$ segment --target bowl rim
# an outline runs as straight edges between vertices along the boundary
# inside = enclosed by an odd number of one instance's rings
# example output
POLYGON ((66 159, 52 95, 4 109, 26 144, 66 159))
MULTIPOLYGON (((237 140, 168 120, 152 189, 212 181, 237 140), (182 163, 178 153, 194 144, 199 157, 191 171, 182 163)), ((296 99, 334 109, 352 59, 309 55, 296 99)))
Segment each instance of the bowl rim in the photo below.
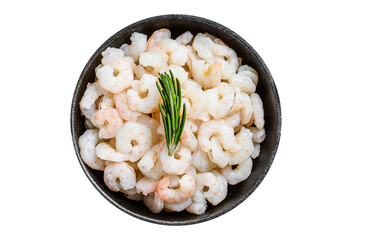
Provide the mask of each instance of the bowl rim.
POLYGON ((143 19, 128 25, 117 32, 107 39, 94 53, 89 59, 80 75, 75 88, 71 105, 70 123, 71 127, 71 133, 74 149, 81 167, 91 183, 103 197, 116 207, 129 215, 145 221, 157 224, 178 226, 183 225, 188 225, 205 222, 216 218, 230 211, 236 207, 249 197, 260 184, 268 172, 273 162, 278 149, 281 135, 281 129, 282 123, 280 99, 278 93, 274 80, 268 68, 263 60, 250 44, 244 40, 241 36, 225 26, 212 20, 192 15, 180 14, 167 14, 165 15, 159 15, 143 19), (77 102, 76 101, 78 89, 80 88, 81 80, 89 68, 95 58, 99 53, 103 49, 117 36, 127 30, 139 25, 152 21, 165 20, 170 20, 168 19, 193 21, 198 22, 204 22, 207 24, 219 29, 227 34, 229 33, 238 40, 241 44, 245 45, 263 67, 265 73, 268 77, 272 92, 274 96, 277 121, 276 141, 274 144, 274 148, 270 155, 270 159, 263 172, 246 194, 241 197, 235 202, 222 210, 209 215, 198 215, 198 218, 193 220, 171 221, 152 218, 140 215, 117 203, 104 192, 98 185, 89 172, 89 167, 84 164, 81 158, 78 143, 78 139, 76 139, 74 126, 75 124, 73 116, 75 111, 77 102))

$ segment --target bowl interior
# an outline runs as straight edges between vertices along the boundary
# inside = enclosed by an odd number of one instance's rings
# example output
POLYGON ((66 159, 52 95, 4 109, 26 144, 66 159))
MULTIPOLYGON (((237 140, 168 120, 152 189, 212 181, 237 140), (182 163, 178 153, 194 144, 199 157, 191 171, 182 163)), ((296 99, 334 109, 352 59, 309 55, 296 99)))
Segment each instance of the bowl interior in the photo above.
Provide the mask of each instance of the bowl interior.
POLYGON ((227 28, 219 24, 209 20, 192 16, 182 15, 164 15, 143 20, 133 24, 125 28, 118 32, 105 42, 94 54, 88 62, 81 75, 76 87, 72 104, 71 115, 71 126, 73 141, 77 156, 84 171, 92 183, 104 197, 117 207, 125 212, 141 219, 156 223, 175 225, 191 224, 208 220, 216 217, 230 210, 235 207, 247 198, 261 182, 268 170, 273 160, 279 143, 281 120, 280 104, 276 88, 270 73, 262 60, 250 45, 239 36, 227 28), (86 88, 87 83, 94 81, 95 75, 94 69, 101 61, 101 52, 108 47, 119 47, 124 43, 130 43, 129 38, 133 32, 140 32, 149 35, 161 28, 166 28, 171 29, 173 39, 185 31, 190 31, 194 35, 201 32, 207 32, 221 39, 233 49, 242 59, 243 64, 247 64, 255 69, 259 75, 259 83, 257 87, 257 93, 261 96, 264 107, 265 119, 266 139, 261 145, 261 151, 259 157, 253 161, 254 163, 252 172, 248 179, 234 186, 229 186, 228 194, 225 200, 216 206, 209 206, 204 214, 199 216, 191 214, 185 211, 178 213, 172 213, 162 212, 158 214, 153 214, 140 202, 129 200, 124 197, 122 193, 117 193, 109 190, 104 183, 103 178, 103 172, 92 170, 82 162, 79 152, 77 141, 84 132, 86 130, 84 126, 84 118, 80 114, 79 103, 86 88))

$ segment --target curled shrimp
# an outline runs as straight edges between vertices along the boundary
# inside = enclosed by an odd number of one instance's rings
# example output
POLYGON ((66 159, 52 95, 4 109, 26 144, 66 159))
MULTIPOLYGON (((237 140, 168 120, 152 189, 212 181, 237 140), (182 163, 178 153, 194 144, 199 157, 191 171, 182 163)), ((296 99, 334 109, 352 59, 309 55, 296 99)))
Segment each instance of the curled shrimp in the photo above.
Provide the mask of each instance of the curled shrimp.
POLYGON ((202 150, 206 152, 210 151, 214 147, 210 141, 211 137, 215 135, 222 145, 224 149, 230 152, 235 152, 241 149, 240 145, 236 143, 236 139, 234 133, 234 129, 224 120, 212 120, 207 122, 202 123, 199 129, 198 138, 198 142, 202 150))
POLYGON ((159 52, 145 52, 141 54, 140 57, 139 63, 146 68, 150 67, 151 68, 154 70, 150 72, 154 75, 155 75, 163 69, 167 68, 168 65, 165 57, 166 56, 159 52))
POLYGON ((171 211, 178 212, 180 212, 186 209, 192 203, 192 199, 190 198, 188 198, 188 199, 181 202, 166 202, 164 206, 165 211, 167 209, 171 211))
POLYGON ((134 74, 133 76, 133 71, 129 63, 123 59, 121 59, 113 66, 109 65, 105 65, 101 67, 96 70, 96 75, 100 82, 100 85, 105 89, 113 93, 118 93, 122 91, 130 86, 133 80, 134 74))
POLYGON ((247 65, 243 65, 238 68, 238 73, 239 75, 243 75, 249 77, 257 87, 258 81, 258 74, 254 69, 247 65))
POLYGON ((106 65, 115 66, 118 61, 124 57, 124 51, 120 49, 111 47, 109 47, 101 53, 103 57, 101 61, 103 65, 106 65))
POLYGON ((190 31, 186 31, 175 39, 176 42, 181 45, 187 45, 192 40, 193 36, 190 31))
POLYGON ((257 93, 253 93, 250 97, 252 102, 253 108, 253 117, 254 123, 259 130, 263 129, 264 125, 264 118, 263 105, 262 101, 260 97, 257 93))
POLYGON ((242 92, 242 96, 243 104, 241 110, 241 123, 244 124, 244 125, 249 123, 252 117, 253 113, 253 108, 251 99, 247 94, 242 92))
POLYGON ((201 87, 198 83, 192 80, 188 79, 183 86, 183 90, 182 88, 183 93, 182 94, 184 101, 182 99, 182 102, 187 103, 186 106, 188 106, 187 111, 187 118, 194 119, 199 119, 209 121, 210 117, 207 112, 204 111, 205 108, 207 103, 204 92, 201 87))
POLYGON ((161 140, 161 135, 157 131, 157 130, 159 126, 159 122, 146 115, 142 114, 144 115, 139 116, 137 120, 135 121, 138 123, 144 124, 146 126, 150 129, 152 136, 152 145, 154 145, 160 142, 161 140))
POLYGON ((109 92, 105 94, 101 97, 101 98, 98 105, 100 106, 97 108, 101 109, 107 107, 114 108, 115 106, 113 100, 113 94, 109 92))
POLYGON ((216 167, 216 164, 215 164, 209 160, 207 153, 203 151, 198 147, 194 152, 192 158, 192 166, 196 168, 198 171, 202 172, 206 172, 216 167))
POLYGON ((107 166, 104 171, 104 181, 108 188, 113 191, 117 192, 123 190, 128 190, 134 188, 136 184, 136 175, 134 169, 124 162, 120 162, 118 163, 112 163, 107 166))
POLYGON ((125 92, 121 92, 123 93, 115 94, 113 98, 117 111, 121 118, 127 121, 136 121, 137 119, 141 114, 140 112, 131 110, 129 107, 128 102, 127 93, 125 92))
POLYGON ((259 129, 255 127, 251 127, 249 128, 252 133, 253 133, 253 137, 252 138, 253 142, 258 143, 259 143, 263 142, 266 136, 266 133, 264 127, 263 129, 259 129))
POLYGON ((198 129, 196 125, 192 122, 188 120, 186 120, 185 123, 181 137, 180 141, 182 145, 183 145, 189 148, 192 153, 196 148, 198 144, 197 140, 194 134, 198 129))
POLYGON ((189 212, 194 214, 199 215, 203 214, 206 210, 207 206, 207 202, 204 196, 203 191, 204 190, 197 189, 195 193, 192 197, 192 203, 185 209, 189 212))
POLYGON ((197 55, 203 59, 207 60, 209 62, 215 62, 216 58, 214 51, 215 45, 215 44, 207 35, 200 33, 198 33, 195 37, 192 44, 192 48, 197 52, 197 55))
POLYGON ((235 92, 234 88, 230 85, 226 83, 220 83, 217 87, 204 91, 207 102, 205 110, 216 119, 220 119, 226 116, 232 108, 234 103, 235 96, 235 92))
POLYGON ((252 159, 255 159, 259 156, 261 147, 259 143, 253 143, 254 145, 254 150, 251 156, 252 159))
POLYGON ((126 55, 131 57, 136 63, 139 59, 140 54, 144 52, 146 50, 147 42, 147 35, 141 33, 135 32, 133 33, 132 33, 130 38, 131 42, 131 44, 130 45, 126 44, 122 44, 121 48, 125 53, 126 55))
POLYGON ((142 124, 134 122, 126 122, 118 131, 116 135, 116 147, 119 152, 129 155, 129 159, 132 163, 138 160, 150 149, 152 142, 152 137, 149 128, 142 124))
POLYGON ((217 205, 225 199, 227 195, 228 182, 227 181, 220 173, 214 170, 213 170, 209 172, 213 174, 216 176, 216 177, 219 183, 220 187, 219 193, 214 196, 210 197, 207 197, 207 201, 209 201, 212 205, 216 206, 217 205))
POLYGON ((160 43, 162 39, 170 39, 171 35, 171 33, 169 29, 163 28, 164 29, 160 29, 154 32, 148 40, 146 49, 147 49, 148 52, 151 47, 152 47, 159 44, 160 43))
POLYGON ((233 154, 229 163, 229 165, 235 165, 246 160, 251 156, 254 151, 254 147, 252 139, 253 135, 253 134, 250 130, 245 128, 246 127, 242 127, 238 133, 236 135, 237 144, 238 142, 242 147, 239 151, 233 154))
POLYGON ((188 78, 188 74, 184 68, 180 66, 176 65, 169 65, 166 69, 162 69, 160 73, 162 73, 172 71, 174 77, 179 79, 181 85, 183 86, 187 80, 188 78))
MULTIPOLYGON (((225 167, 231 160, 233 156, 233 153, 225 151, 222 146, 220 141, 219 141, 217 137, 213 136, 211 139, 211 142, 210 142, 212 146, 210 150, 207 154, 208 154, 210 161, 211 161, 215 164, 221 168, 225 167)), ((240 152, 241 150, 237 151, 240 152)))
POLYGON ((218 86, 221 81, 222 77, 222 67, 221 63, 207 63, 203 60, 196 60, 192 61, 192 75, 195 80, 196 81, 205 89, 214 87, 218 86))
POLYGON ((137 181, 136 186, 137 193, 141 193, 146 196, 146 195, 155 191, 157 187, 160 180, 158 179, 151 179, 147 177, 143 177, 143 178, 137 181))
POLYGON ((251 172, 252 167, 253 163, 252 164, 252 159, 249 157, 248 159, 239 163, 237 167, 233 170, 231 166, 226 166, 226 167, 222 169, 222 174, 225 178, 229 184, 234 185, 248 178, 251 172))
POLYGON ((143 201, 145 205, 150 211, 154 213, 158 213, 162 211, 164 207, 164 202, 159 196, 156 191, 155 192, 143 197, 143 201))
POLYGON ((80 150, 80 154, 82 159, 89 167, 93 169, 102 171, 105 169, 106 165, 106 161, 104 161, 97 157, 96 153, 95 152, 95 147, 96 145, 100 140, 98 136, 98 130, 96 129, 90 129, 85 131, 83 135, 81 135, 78 142, 80 150))
POLYGON ((230 126, 234 128, 234 129, 240 125, 241 119, 241 113, 239 110, 239 112, 232 114, 224 118, 224 119, 230 126))
POLYGON ((250 95, 251 94, 255 92, 256 88, 256 86, 250 78, 245 75, 239 74, 233 74, 228 78, 230 85, 231 85, 236 88, 238 88, 242 91, 250 95))
POLYGON ((119 162, 128 160, 129 155, 118 152, 116 149, 112 148, 110 144, 106 142, 101 142, 96 146, 95 150, 96 154, 100 159, 107 160, 113 162, 119 162))
POLYGON ((220 185, 216 177, 213 173, 207 172, 203 173, 201 173, 197 174, 196 179, 197 184, 200 186, 200 189, 206 186, 207 188, 208 186, 208 190, 203 193, 205 197, 213 197, 217 195, 220 191, 220 185))
POLYGON ((161 168, 160 164, 158 160, 158 155, 161 143, 154 145, 149 151, 148 150, 145 154, 140 160, 137 165, 142 174, 143 174, 148 177, 153 179, 157 179, 161 177, 164 173, 161 168))
POLYGON ((127 92, 127 96, 130 109, 134 111, 145 113, 150 113, 155 112, 158 108, 160 95, 156 85, 157 78, 148 74, 144 74, 141 79, 136 81, 136 86, 133 86, 133 89, 129 89, 127 92), (141 94, 145 94, 146 96, 141 97, 141 94))
POLYGON ((99 137, 102 138, 107 139, 115 137, 116 135, 117 130, 122 126, 123 122, 123 121, 120 117, 116 109, 108 107, 107 107, 100 109, 94 116, 92 122, 97 124, 97 125, 100 129, 99 133, 99 137))
POLYGON ((166 177, 162 179, 159 183, 157 187, 157 192, 160 198, 164 200, 166 202, 175 202, 173 203, 185 201, 188 198, 192 197, 195 191, 195 178, 189 175, 184 175, 179 181, 179 188, 175 189, 170 189, 169 186, 169 177, 166 177))
POLYGON ((165 140, 161 146, 159 153, 159 161, 161 165, 162 170, 167 173, 170 174, 182 175, 190 166, 192 161, 192 156, 190 150, 186 147, 179 147, 172 156, 168 156, 168 150, 166 144, 165 140), (179 160, 178 158, 174 156, 179 154, 179 160))
POLYGON ((237 55, 234 50, 224 45, 220 44, 215 44, 214 51, 215 55, 218 56, 224 57, 224 59, 223 59, 221 58, 217 60, 222 66, 222 78, 225 79, 229 79, 231 75, 235 73, 239 67, 239 63, 237 55), (225 60, 226 57, 227 60, 225 60))
POLYGON ((99 81, 97 81, 91 84, 89 82, 82 98, 80 102, 80 108, 81 110, 90 109, 98 98, 103 95, 107 93, 107 91, 100 86, 99 81))

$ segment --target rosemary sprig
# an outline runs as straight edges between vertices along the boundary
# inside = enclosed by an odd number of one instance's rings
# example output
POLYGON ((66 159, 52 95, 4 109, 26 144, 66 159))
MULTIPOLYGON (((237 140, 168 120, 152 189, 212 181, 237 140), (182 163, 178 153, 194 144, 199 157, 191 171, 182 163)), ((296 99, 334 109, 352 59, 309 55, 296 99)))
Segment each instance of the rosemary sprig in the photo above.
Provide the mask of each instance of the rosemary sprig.
POLYGON ((159 108, 162 116, 166 138, 166 141, 169 155, 172 156, 178 144, 183 131, 186 115, 186 107, 183 103, 183 109, 182 116, 180 116, 181 98, 181 88, 179 80, 173 76, 173 72, 169 69, 170 75, 167 73, 159 74, 158 80, 156 84, 162 98, 163 105, 159 104, 159 108))

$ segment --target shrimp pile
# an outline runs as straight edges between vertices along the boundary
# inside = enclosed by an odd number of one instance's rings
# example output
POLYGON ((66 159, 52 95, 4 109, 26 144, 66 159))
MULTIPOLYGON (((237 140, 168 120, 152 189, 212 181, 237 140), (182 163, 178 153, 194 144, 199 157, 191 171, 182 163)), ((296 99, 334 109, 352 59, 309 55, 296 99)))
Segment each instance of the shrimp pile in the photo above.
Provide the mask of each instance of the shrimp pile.
POLYGON ((80 103, 81 112, 85 119, 86 132, 79 138, 80 153, 83 160, 90 168, 104 172, 104 182, 111 191, 120 192, 129 199, 143 202, 150 211, 154 213, 186 210, 191 213, 199 215, 204 213, 209 205, 218 205, 227 197, 228 185, 235 185, 247 179, 251 173, 254 161, 260 154, 260 144, 265 138, 263 102, 255 91, 259 80, 257 72, 248 65, 242 65, 242 59, 237 56, 236 52, 219 39, 207 33, 194 36, 188 31, 172 40, 169 29, 161 29, 154 32, 149 38, 144 34, 135 32, 130 36, 131 44, 124 44, 119 48, 109 47, 103 51, 101 63, 95 70, 95 81, 88 84, 80 103), (182 91, 182 103, 186 104, 186 120, 179 144, 173 155, 169 155, 165 140, 164 127, 158 105, 162 100, 156 85, 158 74, 170 71, 180 80, 182 91))

